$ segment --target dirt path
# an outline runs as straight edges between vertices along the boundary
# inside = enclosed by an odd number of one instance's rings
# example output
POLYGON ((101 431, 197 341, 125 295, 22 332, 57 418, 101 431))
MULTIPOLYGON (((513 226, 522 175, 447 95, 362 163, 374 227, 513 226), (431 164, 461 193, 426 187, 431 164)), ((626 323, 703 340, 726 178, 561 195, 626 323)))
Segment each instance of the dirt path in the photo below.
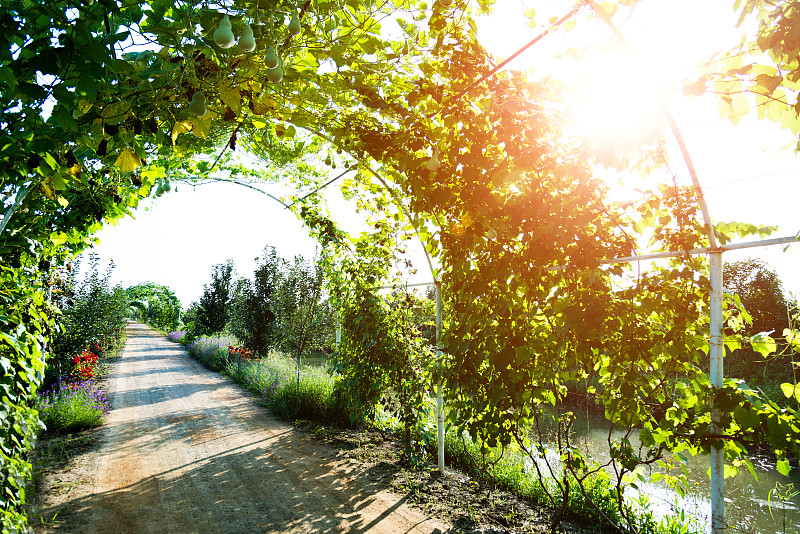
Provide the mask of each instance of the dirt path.
POLYGON ((41 511, 44 517, 57 517, 51 526, 37 527, 35 532, 126 533, 188 533, 325 532, 428 533, 443 532, 449 527, 404 504, 405 499, 387 491, 330 449, 271 416, 238 387, 192 360, 181 345, 171 343, 144 325, 131 323, 127 330, 128 342, 120 360, 114 366, 110 387, 112 407, 99 447, 72 467, 61 494, 50 496, 41 511))

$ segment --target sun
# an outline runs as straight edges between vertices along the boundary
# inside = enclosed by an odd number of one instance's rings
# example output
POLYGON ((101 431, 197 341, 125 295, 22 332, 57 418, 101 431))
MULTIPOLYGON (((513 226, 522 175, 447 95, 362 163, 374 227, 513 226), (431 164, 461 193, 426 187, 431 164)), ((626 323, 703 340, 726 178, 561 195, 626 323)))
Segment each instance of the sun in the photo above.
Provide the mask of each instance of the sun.
POLYGON ((570 81, 570 90, 566 96, 568 112, 574 122, 574 134, 588 139, 605 138, 617 139, 621 141, 643 135, 658 121, 661 113, 661 95, 654 81, 640 68, 632 55, 616 49, 610 51, 596 50, 585 55, 576 65, 574 81, 570 81))

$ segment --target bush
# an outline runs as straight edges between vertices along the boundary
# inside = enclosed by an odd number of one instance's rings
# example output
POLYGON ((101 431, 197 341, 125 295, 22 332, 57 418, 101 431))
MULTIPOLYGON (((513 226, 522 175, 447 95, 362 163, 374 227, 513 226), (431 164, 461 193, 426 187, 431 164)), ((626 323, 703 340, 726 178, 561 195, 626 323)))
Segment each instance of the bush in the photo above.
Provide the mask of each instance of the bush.
POLYGON ((89 379, 85 381, 66 384, 58 391, 52 390, 44 392, 38 396, 35 405, 42 421, 46 425, 48 432, 59 433, 67 433, 92 428, 102 425, 104 418, 110 411, 110 405, 105 392, 89 379))
POLYGON ((208 368, 215 371, 220 371, 226 368, 229 357, 229 347, 240 344, 235 338, 228 336, 201 336, 191 343, 188 348, 190 354, 208 368))
MULTIPOLYGON (((90 349, 96 356, 115 346, 124 334, 125 316, 127 312, 127 297, 121 288, 110 288, 109 280, 113 266, 113 262, 102 276, 98 271, 99 261, 96 255, 90 255, 90 266, 85 278, 79 282, 76 278, 78 269, 74 269, 61 291, 63 295, 56 302, 63 312, 59 322, 62 330, 53 339, 52 351, 56 358, 47 363, 56 369, 47 374, 50 378, 67 372, 79 363, 74 359, 90 349)), ((45 383, 45 388, 52 384, 45 383)))
POLYGON ((173 331, 168 333, 167 336, 168 339, 173 342, 180 343, 183 341, 187 334, 187 331, 180 330, 182 331, 173 331))

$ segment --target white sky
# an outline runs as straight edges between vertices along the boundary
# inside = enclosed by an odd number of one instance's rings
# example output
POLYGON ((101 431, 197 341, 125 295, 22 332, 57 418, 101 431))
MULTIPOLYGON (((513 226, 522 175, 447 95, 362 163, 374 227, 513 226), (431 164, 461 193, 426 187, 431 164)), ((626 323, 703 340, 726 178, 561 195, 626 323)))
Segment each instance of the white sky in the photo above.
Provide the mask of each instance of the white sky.
MULTIPOLYGON (((654 80, 670 96, 670 104, 695 163, 713 218, 717 221, 737 221, 782 227, 774 237, 796 234, 800 229, 800 186, 800 162, 792 150, 779 150, 797 140, 771 123, 748 116, 736 127, 719 118, 716 101, 711 98, 690 99, 680 94, 681 80, 694 74, 696 65, 718 50, 737 43, 741 32, 734 28, 733 0, 643 0, 622 27, 623 32, 653 71, 648 75, 633 67, 620 71, 613 79, 654 80)), ((283 257, 314 255, 315 242, 306 235, 297 219, 274 200, 238 185, 217 183, 193 187, 183 185, 156 200, 143 201, 135 215, 99 232, 102 244, 95 249, 103 260, 113 259, 116 265, 112 281, 127 286, 148 280, 172 288, 185 306, 202 295, 202 286, 209 281, 212 266, 233 258, 241 275, 251 276, 254 258, 269 244, 283 257)), ((564 14, 571 4, 563 1, 527 2, 520 0, 499 0, 496 13, 480 26, 481 41, 501 59, 518 49, 540 30, 529 28, 522 14, 526 6, 537 8, 536 22, 545 23, 550 15, 564 14)), ((596 42, 607 39, 607 31, 597 22, 582 16, 572 31, 548 36, 509 66, 518 69, 536 66, 537 73, 564 68, 550 58, 555 50, 573 46, 572 42, 596 42)), ((725 262, 759 256, 777 270, 787 290, 800 294, 800 244, 791 246, 785 253, 780 246, 725 253, 725 262)), ((352 209, 336 198, 335 186, 329 193, 335 218, 347 221, 353 229, 352 209)), ((670 146, 671 167, 683 184, 690 181, 681 158, 670 146)), ((607 80, 599 79, 595 93, 606 95, 619 88, 603 86, 607 80)), ((420 264, 420 281, 429 279, 420 264)))

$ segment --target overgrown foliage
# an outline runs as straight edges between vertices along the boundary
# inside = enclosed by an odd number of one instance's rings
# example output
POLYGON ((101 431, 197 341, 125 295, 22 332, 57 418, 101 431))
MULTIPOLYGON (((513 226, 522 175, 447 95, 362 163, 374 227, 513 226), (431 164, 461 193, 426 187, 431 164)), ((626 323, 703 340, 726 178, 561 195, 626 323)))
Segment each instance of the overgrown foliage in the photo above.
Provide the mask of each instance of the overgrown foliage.
MULTIPOLYGON (((82 250, 103 223, 121 218, 144 197, 170 189, 170 180, 204 178, 223 168, 231 177, 285 178, 296 190, 294 209, 324 246, 329 274, 341 269, 341 311, 363 302, 376 331, 389 336, 377 362, 353 343, 352 377, 375 368, 378 387, 425 382, 426 373, 447 381, 454 422, 487 445, 517 442, 537 455, 537 443, 526 440, 522 430, 543 418, 556 418, 565 437, 569 429, 564 390, 580 383, 587 394, 601 398, 611 421, 632 431, 639 424, 643 448, 635 452, 627 438, 609 443, 618 471, 655 461, 667 448, 705 451, 721 443, 734 461, 753 440, 767 439, 777 451, 780 471, 787 471, 786 454, 798 451, 799 426, 793 410, 782 411, 732 379, 719 391, 712 390, 699 355, 704 351, 708 287, 704 267, 696 260, 660 264, 651 275, 638 276, 627 266, 599 266, 601 260, 637 252, 642 236, 651 238, 651 250, 686 250, 707 244, 693 191, 668 183, 628 211, 606 202, 607 188, 592 175, 591 160, 565 140, 557 81, 534 74, 502 71, 483 79, 496 63, 478 41, 472 3, 334 0, 254 3, 236 0, 215 6, 162 0, 131 2, 57 0, 50 2, 6 2, 0 8, 0 83, 0 190, 4 211, 0 229, 4 383, 3 458, 3 529, 23 531, 21 480, 27 475, 23 458, 36 418, 26 406, 39 384, 48 329, 44 289, 51 269, 82 250), (386 281, 394 253, 410 236, 421 240, 448 298, 444 356, 429 369, 399 372, 417 334, 392 322, 397 309, 372 299, 369 289, 386 281), (374 233, 350 242, 310 192, 329 177, 302 156, 312 153, 350 174, 340 179, 344 195, 373 217, 374 233), (237 37, 249 23, 257 46, 221 48, 212 37, 221 16, 229 15, 237 37), (249 171, 227 157, 242 148, 264 161, 263 170, 249 171), (710 431, 710 405, 725 413, 719 435, 710 431), (300 33, 290 32, 284 20, 293 13, 301 20, 300 33), (267 48, 275 45, 278 67, 267 66, 267 48), (199 92, 207 104, 189 106, 199 92), (397 31, 383 31, 388 21, 397 21, 397 31)), ((720 83, 751 83, 766 115, 797 131, 797 109, 787 98, 797 87, 796 2, 771 3, 753 0, 741 4, 743 16, 759 17, 758 62, 747 68, 731 53, 718 70, 720 83)), ((573 479, 563 478, 553 496, 555 506, 578 483, 597 467, 570 447, 568 439, 559 448, 573 479)), ((735 86, 722 86, 734 117, 742 106, 735 86)), ((194 322, 216 330, 225 314, 199 315, 194 322)), ((358 394, 369 412, 376 390, 366 384, 358 394)), ((571 15, 571 26, 593 13, 581 3, 571 15)), ((367 328, 367 322, 351 315, 350 326, 367 328)), ((794 351, 797 341, 791 332, 786 341, 794 351)), ((638 148, 658 139, 637 139, 638 148)), ((787 395, 800 395, 791 383, 787 395)))
POLYGON ((60 331, 53 338, 52 349, 53 357, 48 363, 50 382, 55 381, 55 375, 69 372, 71 359, 82 351, 92 348, 99 354, 115 345, 122 334, 128 309, 128 295, 119 287, 112 288, 109 281, 114 265, 111 261, 104 273, 99 272, 99 257, 91 253, 84 277, 79 279, 80 273, 80 262, 76 263, 70 270, 66 269, 62 270, 57 277, 58 284, 53 288, 54 302, 60 307, 61 313, 58 322, 60 331))
POLYGON ((180 323, 182 310, 180 301, 170 288, 150 282, 146 282, 129 287, 125 291, 133 317, 158 329, 168 331, 177 328, 180 323))

